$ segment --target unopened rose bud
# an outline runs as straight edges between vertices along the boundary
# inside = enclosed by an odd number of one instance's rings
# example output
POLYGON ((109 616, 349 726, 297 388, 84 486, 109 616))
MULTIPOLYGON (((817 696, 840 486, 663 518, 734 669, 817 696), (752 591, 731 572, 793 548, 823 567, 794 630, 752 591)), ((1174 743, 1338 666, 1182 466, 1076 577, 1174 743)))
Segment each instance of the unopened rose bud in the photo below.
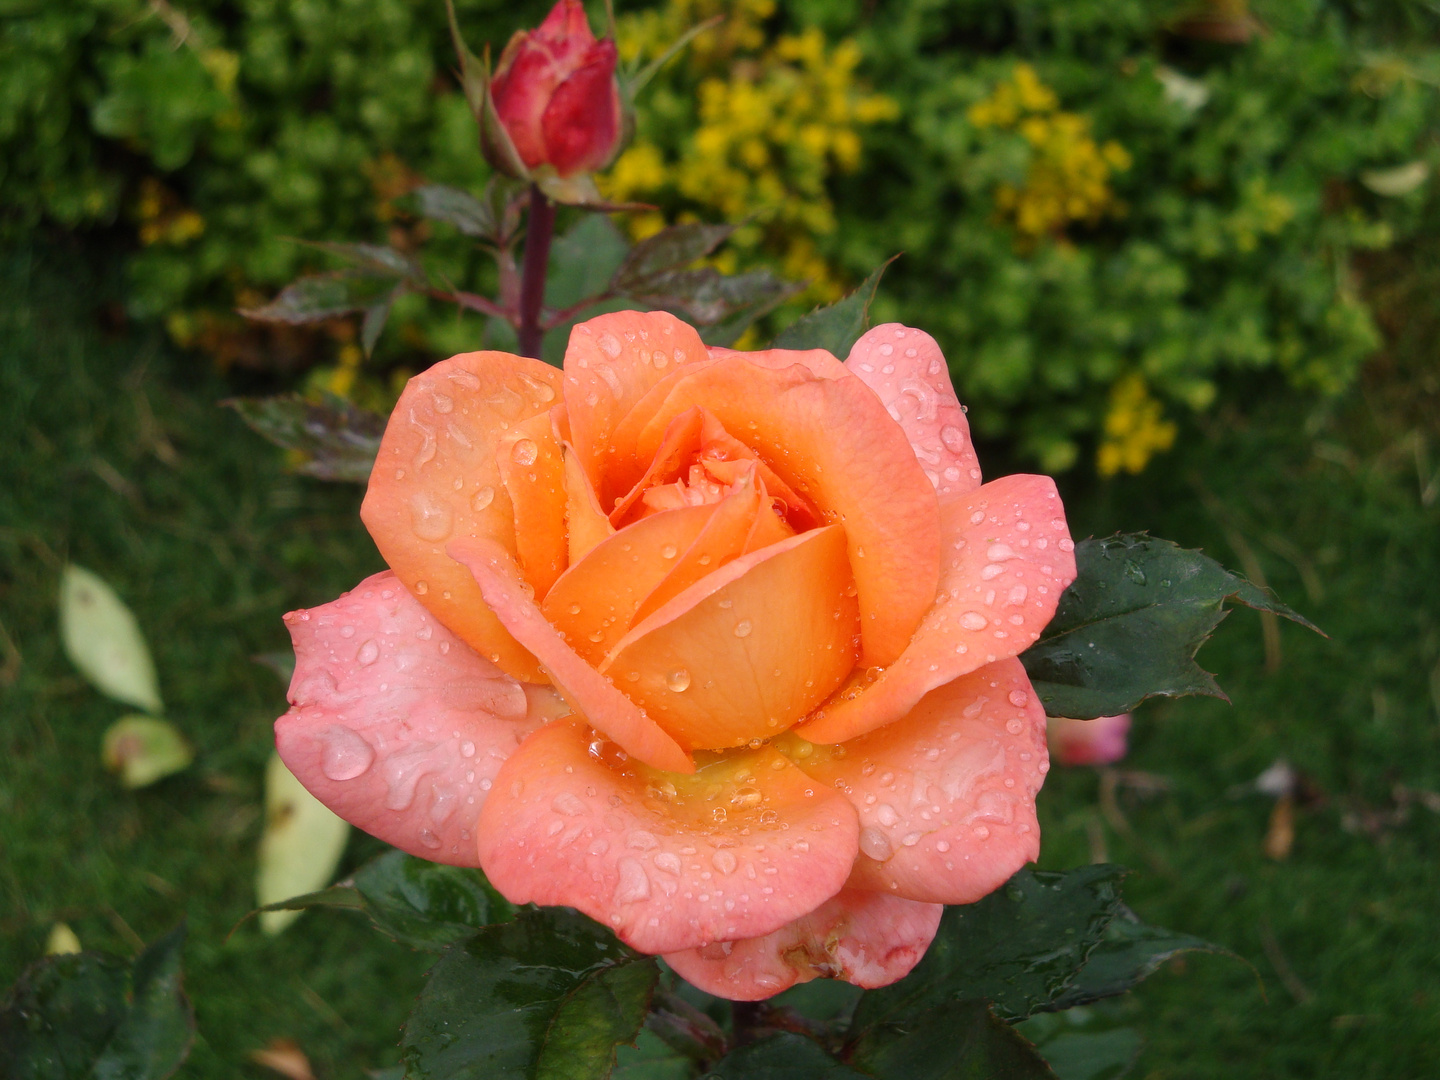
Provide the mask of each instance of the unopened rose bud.
POLYGON ((613 38, 595 39, 580 0, 560 0, 536 30, 516 32, 503 52, 489 89, 495 115, 513 147, 514 156, 486 142, 487 158, 501 171, 514 174, 515 155, 528 171, 549 166, 559 178, 595 171, 609 163, 619 148, 623 126, 622 98, 616 77, 617 49, 613 38))
POLYGON ((1070 766, 1111 764, 1123 758, 1128 751, 1127 736, 1132 721, 1129 713, 1086 720, 1052 717, 1048 719, 1048 745, 1051 756, 1062 765, 1070 766))

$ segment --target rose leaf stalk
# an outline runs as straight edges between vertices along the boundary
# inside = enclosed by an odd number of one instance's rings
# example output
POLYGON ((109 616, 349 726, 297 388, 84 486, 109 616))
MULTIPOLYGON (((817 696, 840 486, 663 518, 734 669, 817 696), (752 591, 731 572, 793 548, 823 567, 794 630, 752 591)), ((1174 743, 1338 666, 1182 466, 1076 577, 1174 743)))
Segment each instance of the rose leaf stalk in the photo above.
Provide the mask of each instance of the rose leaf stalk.
POLYGON ((539 359, 544 328, 540 322, 551 243, 553 235, 556 207, 537 185, 532 184, 523 264, 520 284, 518 333, 519 351, 524 356, 539 359))

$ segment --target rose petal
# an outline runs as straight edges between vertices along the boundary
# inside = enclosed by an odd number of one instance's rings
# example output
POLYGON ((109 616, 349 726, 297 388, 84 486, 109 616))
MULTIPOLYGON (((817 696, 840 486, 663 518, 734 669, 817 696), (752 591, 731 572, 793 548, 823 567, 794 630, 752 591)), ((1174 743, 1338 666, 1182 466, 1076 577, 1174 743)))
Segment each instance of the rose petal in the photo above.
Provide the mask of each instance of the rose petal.
POLYGON ((769 369, 780 370, 799 364, 805 367, 818 377, 831 379, 840 378, 852 373, 834 355, 823 349, 800 350, 776 349, 747 351, 711 346, 707 349, 710 358, 741 357, 750 362, 769 369))
POLYGON ((924 471, 941 496, 966 493, 980 486, 981 474, 966 418, 959 404, 943 354, 932 336, 922 331, 891 323, 874 327, 856 341, 844 366, 879 394, 891 416, 901 424, 924 471))
POLYGON ((935 495, 899 426, 890 418, 875 395, 856 378, 819 379, 800 364, 774 371, 750 363, 739 355, 714 361, 675 381, 636 441, 640 460, 652 457, 670 420, 697 404, 711 411, 726 429, 751 447, 788 483, 822 512, 845 527, 859 601, 864 662, 869 665, 890 663, 900 654, 933 601, 939 574, 939 513, 935 495))
POLYGON ((1048 770, 1044 712, 1019 660, 1010 658, 982 668, 928 694, 906 718, 837 748, 814 747, 807 756, 791 754, 804 772, 843 791, 861 815, 860 855, 850 880, 851 886, 888 892, 911 900, 947 904, 971 903, 990 893, 1040 852, 1034 799, 1048 770))
POLYGON ((633 628, 600 666, 684 747, 715 749, 738 746, 779 733, 802 717, 841 682, 854 664, 857 611, 847 562, 844 529, 828 525, 736 559, 683 592, 633 628))
POLYGON ((675 418, 666 430, 661 443, 640 477, 623 497, 616 499, 610 518, 612 524, 619 526, 628 518, 632 508, 649 488, 669 482, 682 473, 691 458, 699 451, 703 414, 701 409, 692 409, 675 418))
POLYGON ((628 944, 649 954, 687 949, 712 941, 762 936, 813 909, 840 889, 851 867, 856 849, 855 812, 841 796, 812 781, 771 748, 730 757, 688 777, 659 776, 631 766, 614 766, 589 751, 590 736, 581 722, 562 719, 539 730, 523 745, 500 775, 478 826, 480 859, 490 881, 512 902, 570 905, 612 928, 628 944))
POLYGON ((667 313, 624 311, 596 317, 573 327, 564 360, 564 392, 576 451, 604 506, 609 496, 601 478, 611 434, 620 420, 656 383, 682 365, 708 360, 704 345, 694 328, 667 313))
POLYGON ((582 561, 565 572, 546 597, 542 609, 547 619, 561 632, 578 654, 597 666, 631 628, 637 608, 674 569, 678 556, 692 545, 721 504, 709 504, 660 512, 641 520, 597 545, 582 561))
POLYGON ((838 978, 868 989, 888 985, 907 975, 920 960, 937 932, 943 905, 918 903, 897 897, 846 888, 816 909, 764 937, 722 942, 665 955, 664 960, 686 981, 706 992, 729 1000, 763 1000, 813 978, 838 978))
POLYGON ((566 495, 562 449, 553 434, 551 416, 542 412, 516 425, 500 439, 496 454, 500 474, 513 508, 517 560, 526 580, 532 585, 537 596, 543 598, 567 566, 566 495))
POLYGON ((563 447, 566 496, 566 523, 569 565, 574 566, 599 544, 614 534, 615 530, 600 507, 593 488, 571 446, 563 447))
MULTIPOLYGON (((351 823, 414 855, 457 865, 476 865, 475 820, 501 764, 546 717, 547 705, 538 695, 532 706, 522 685, 476 654, 420 605, 390 571, 372 576, 333 603, 285 615, 297 654, 289 696, 293 707, 275 724, 277 749, 289 770, 324 804, 351 823)), ((531 687, 534 694, 554 697, 549 688, 531 687)))
POLYGON ((409 381, 387 425, 360 514, 387 564, 427 608, 472 648, 518 678, 543 682, 535 659, 512 639, 482 601, 474 578, 445 554, 444 543, 452 536, 479 536, 493 539, 515 554, 515 536, 512 505, 499 472, 495 451, 505 431, 554 406, 560 386, 560 373, 541 362, 497 352, 475 352, 444 360, 409 381))
POLYGON ((626 628, 646 618, 689 587, 743 554, 755 530, 757 516, 762 510, 762 496, 752 472, 741 481, 737 488, 713 506, 713 513, 693 542, 672 561, 672 569, 636 609, 626 628))
POLYGON ((510 633, 543 662, 555 686, 574 710, 632 755, 657 768, 684 773, 695 771, 689 755, 633 702, 577 654, 546 619, 532 599, 526 595, 511 557, 500 545, 487 539, 453 541, 449 549, 453 557, 473 573, 484 600, 510 633))
POLYGON ((505 128, 522 160, 529 167, 535 167, 545 161, 545 145, 541 119, 553 92, 562 77, 553 49, 536 33, 516 32, 502 54, 497 74, 492 84, 492 98, 498 119, 505 128))
POLYGON ((608 38, 595 43, 587 51, 584 63, 557 86, 544 111, 541 124, 548 160, 561 178, 602 168, 610 159, 619 139, 621 123, 621 104, 615 77, 617 50, 615 40, 608 38))
POLYGON ((1037 639, 1054 614, 1061 594, 1076 575, 1073 547, 1054 483, 1049 477, 1020 474, 997 479, 971 493, 942 500, 942 575, 936 603, 924 618, 905 652, 865 689, 842 691, 796 731, 812 742, 841 743, 906 715, 926 693, 986 664, 1019 654, 1037 639))

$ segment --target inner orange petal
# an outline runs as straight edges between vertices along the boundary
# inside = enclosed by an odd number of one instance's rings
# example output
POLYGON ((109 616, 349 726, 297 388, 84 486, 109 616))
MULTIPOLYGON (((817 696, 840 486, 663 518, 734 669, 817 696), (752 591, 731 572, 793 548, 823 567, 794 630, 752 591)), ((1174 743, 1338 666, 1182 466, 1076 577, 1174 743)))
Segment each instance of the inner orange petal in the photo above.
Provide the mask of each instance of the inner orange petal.
POLYGON ((544 599, 541 610, 577 652, 592 663, 598 663, 632 626, 636 609, 675 567, 677 558, 695 542, 719 504, 680 508, 655 514, 602 541, 558 579, 544 599))
POLYGON ((566 496, 566 522, 569 566, 576 564, 596 546, 615 532, 608 519, 600 507, 592 486, 571 446, 563 447, 566 496))
POLYGON ((517 559, 524 576, 542 599, 566 567, 568 558, 566 526, 566 492, 562 451, 553 433, 551 418, 546 412, 520 422, 501 438, 496 453, 500 474, 513 507, 517 559))
POLYGON ((445 543, 454 535, 491 538, 514 555, 516 543, 511 501, 501 477, 495 453, 502 436, 516 425, 554 406, 561 383, 558 371, 538 361, 498 352, 477 352, 453 356, 411 379, 393 411, 381 444, 360 514, 384 559, 410 592, 463 641, 511 675, 528 681, 545 682, 535 659, 505 629, 484 603, 474 577, 445 553, 445 543))
POLYGON ((600 668, 685 748, 729 748, 778 734, 805 715, 840 683, 855 662, 857 609, 842 528, 830 525, 741 557, 681 593, 631 630, 600 668))
POLYGON ((864 662, 868 665, 888 665, 904 650, 922 617, 934 603, 939 575, 940 533, 938 500, 904 433, 871 390, 855 377, 819 378, 801 365, 776 370, 753 365, 738 355, 713 361, 667 384, 667 394, 636 437, 636 452, 642 460, 653 455, 673 418, 698 405, 712 411, 725 428, 754 448, 778 475, 819 510, 826 520, 844 524, 859 603, 864 662))

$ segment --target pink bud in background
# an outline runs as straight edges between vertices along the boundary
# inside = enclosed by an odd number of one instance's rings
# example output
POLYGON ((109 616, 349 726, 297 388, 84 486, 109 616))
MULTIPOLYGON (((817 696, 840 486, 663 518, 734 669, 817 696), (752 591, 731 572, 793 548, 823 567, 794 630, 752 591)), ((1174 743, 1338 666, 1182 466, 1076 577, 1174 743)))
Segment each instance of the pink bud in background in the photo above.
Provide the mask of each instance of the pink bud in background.
POLYGON ((613 38, 595 39, 580 0, 560 0, 536 30, 517 32, 505 49, 490 87, 495 112, 527 169, 549 164, 561 178, 602 168, 614 155, 622 134, 622 106, 615 74, 617 51, 613 38))
POLYGON ((1127 737, 1131 724, 1131 715, 1126 713, 1087 720, 1053 717, 1048 718, 1047 739, 1051 758, 1066 766, 1100 765, 1111 764, 1123 758, 1127 752, 1127 737))

